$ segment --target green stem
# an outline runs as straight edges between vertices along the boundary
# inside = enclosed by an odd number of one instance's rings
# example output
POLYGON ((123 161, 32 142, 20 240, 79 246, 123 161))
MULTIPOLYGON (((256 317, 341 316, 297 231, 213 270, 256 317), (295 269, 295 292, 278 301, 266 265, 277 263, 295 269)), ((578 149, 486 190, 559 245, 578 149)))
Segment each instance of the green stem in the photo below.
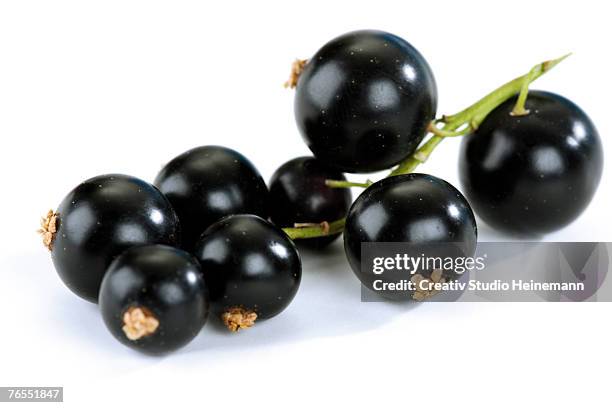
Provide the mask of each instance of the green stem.
POLYGON ((526 74, 512 80, 491 92, 469 107, 453 115, 443 117, 442 121, 447 124, 460 122, 465 123, 475 116, 484 107, 489 106, 492 108, 487 111, 487 115, 493 109, 500 104, 518 93, 524 84, 526 79, 530 77, 532 83, 534 81, 572 54, 571 53, 563 56, 557 59, 545 61, 535 66, 526 74))
MULTIPOLYGON (((420 164, 425 163, 436 147, 447 137, 457 136, 475 130, 492 110, 513 96, 519 93, 519 100, 523 98, 522 107, 526 99, 529 85, 566 58, 572 54, 568 54, 560 58, 543 62, 535 66, 526 74, 512 80, 491 92, 467 108, 453 115, 445 116, 430 123, 428 131, 433 135, 410 156, 403 161, 390 173, 388 177, 413 172, 420 164), (441 129, 436 127, 436 123, 445 123, 441 129), (461 131, 457 130, 465 126, 461 131)), ((342 232, 345 222, 345 218, 329 223, 323 223, 318 225, 293 228, 285 228, 284 230, 292 239, 313 238, 342 232)), ((336 188, 359 187, 367 188, 373 183, 369 180, 364 183, 360 183, 338 180, 327 180, 326 185, 336 188)))
POLYGON ((344 188, 357 187, 366 188, 370 186, 370 185, 374 183, 370 180, 366 180, 366 181, 362 183, 358 182, 354 182, 343 180, 329 180, 329 179, 325 181, 325 183, 328 187, 337 188, 344 188))
MULTIPOLYGON (((532 75, 526 76, 528 77, 524 81, 518 96, 514 107, 510 114, 513 116, 523 116, 529 114, 529 110, 525 109, 525 102, 526 102, 529 90, 529 86, 531 82, 532 75)), ((533 73, 533 70, 529 72, 533 73)))
POLYGON ((443 136, 434 135, 407 159, 402 162, 390 173, 388 177, 393 176, 410 173, 414 171, 418 166, 426 161, 437 146, 441 143, 444 138, 443 136))
POLYGON ((470 126, 466 126, 461 130, 450 131, 452 130, 446 130, 443 128, 438 128, 435 124, 433 120, 428 127, 428 132, 434 135, 439 136, 444 138, 447 137, 454 137, 463 136, 469 134, 474 130, 470 126))
MULTIPOLYGON (((443 117, 441 121, 445 123, 442 132, 453 132, 463 126, 467 125, 467 129, 477 129, 482 122, 491 111, 508 99, 520 92, 524 88, 569 56, 570 53, 560 58, 543 62, 535 66, 526 74, 508 82, 490 93, 472 105, 457 114, 443 117)), ((415 170, 416 167, 427 160, 433 151, 445 137, 440 134, 434 134, 431 138, 420 147, 409 157, 399 164, 389 175, 392 176, 409 173, 415 170)))
POLYGON ((308 226, 288 228, 283 228, 283 230, 292 240, 313 238, 341 233, 344 229, 346 219, 343 218, 330 223, 310 224, 303 224, 308 226))

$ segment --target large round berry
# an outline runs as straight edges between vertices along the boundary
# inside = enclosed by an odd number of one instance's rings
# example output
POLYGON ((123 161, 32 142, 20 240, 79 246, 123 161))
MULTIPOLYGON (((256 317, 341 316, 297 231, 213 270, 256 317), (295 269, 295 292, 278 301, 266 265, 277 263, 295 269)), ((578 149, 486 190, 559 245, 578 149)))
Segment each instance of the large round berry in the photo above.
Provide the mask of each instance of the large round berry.
MULTIPOLYGON (((475 253, 477 238, 477 228, 474 215, 468 203, 461 193, 448 182, 430 175, 414 173, 387 178, 373 184, 362 193, 353 204, 349 212, 344 233, 345 249, 350 266, 365 287, 371 290, 378 290, 375 281, 381 279, 380 275, 375 274, 369 266, 362 267, 362 243, 377 243, 394 242, 407 244, 402 249, 412 258, 450 258, 454 259, 470 257, 475 253)), ((419 279, 450 280, 457 279, 458 275, 453 268, 444 269, 441 265, 435 268, 422 265, 419 270, 419 279)), ((409 297, 416 299, 422 298, 423 292, 411 290, 400 291, 382 290, 378 294, 393 299, 402 299, 409 297)), ((382 279, 392 279, 398 282, 414 280, 417 270, 405 270, 386 272, 382 279)))
MULTIPOLYGON (((340 172, 331 168, 315 158, 311 157, 298 157, 283 164, 273 175, 270 182, 270 215, 273 222, 277 225, 283 227, 292 227, 296 224, 318 223, 335 221, 345 216, 352 202, 352 197, 349 189, 328 187, 325 180, 345 180, 345 176, 340 172)), ((316 248, 324 247, 334 241, 341 234, 335 234, 322 237, 300 240, 300 244, 316 248)))
POLYGON ((179 220, 170 203, 155 187, 146 182, 130 176, 112 174, 92 178, 80 184, 65 197, 56 211, 50 211, 43 223, 42 231, 45 243, 50 250, 55 267, 59 275, 68 288, 81 297, 92 302, 97 302, 100 285, 107 268, 114 258, 130 247, 151 244, 178 245, 180 238, 179 220))
POLYGON ((235 214, 255 214, 265 218, 268 216, 268 192, 265 182, 256 168, 245 156, 231 149, 219 146, 203 146, 188 151, 171 160, 156 177, 155 184, 167 197, 178 214, 182 228, 182 247, 189 251, 193 250, 195 244, 205 229, 224 216, 235 214))
POLYGON ((200 331, 207 319, 209 306, 207 289, 198 262, 189 254, 179 249, 161 245, 133 247, 116 258, 109 268, 103 280, 100 292, 100 308, 105 324, 114 337, 127 346, 146 353, 157 354, 173 351, 190 342, 200 331))
POLYGON ((210 297, 214 312, 230 330, 234 331, 252 326, 257 320, 270 318, 278 314, 288 306, 297 292, 301 278, 301 260, 293 243, 282 230, 259 217, 252 215, 234 215, 222 219, 208 228, 196 246, 195 255, 201 264, 205 279, 209 287, 210 297))
POLYGON ((510 115, 517 98, 510 99, 491 112, 475 132, 463 139, 460 157, 460 177, 466 196, 479 217, 494 228, 513 234, 535 236, 556 230, 575 220, 588 205, 595 193, 602 175, 603 163, 603 150, 597 130, 587 115, 576 105, 562 96, 543 91, 530 91, 525 106, 529 113, 523 116, 510 115))
POLYGON ((436 84, 431 70, 422 55, 411 45, 400 37, 381 31, 364 30, 347 33, 332 40, 322 47, 307 63, 298 80, 295 98, 295 115, 299 129, 307 145, 318 159, 343 172, 371 172, 392 167, 411 154, 425 135, 428 124, 435 117, 437 102, 436 84))

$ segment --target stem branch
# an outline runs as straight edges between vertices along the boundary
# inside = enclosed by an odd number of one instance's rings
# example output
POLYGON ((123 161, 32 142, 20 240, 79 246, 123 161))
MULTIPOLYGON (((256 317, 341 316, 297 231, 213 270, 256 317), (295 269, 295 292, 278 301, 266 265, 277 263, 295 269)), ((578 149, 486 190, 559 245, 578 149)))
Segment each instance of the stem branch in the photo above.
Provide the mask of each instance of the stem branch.
MULTIPOLYGON (((447 135, 454 135, 459 128, 465 125, 468 132, 476 129, 491 111, 505 101, 528 87, 530 83, 534 81, 566 58, 572 54, 567 54, 557 59, 545 61, 533 67, 528 73, 506 83, 467 108, 453 115, 443 117, 440 121, 445 123, 442 129, 436 128, 434 121, 430 124, 429 129, 433 135, 410 156, 398 165, 389 175, 392 176, 409 173, 415 170, 419 165, 427 160, 433 151, 447 135), (435 126, 437 131, 431 131, 435 126)), ((527 93, 523 96, 526 100, 527 93)))
POLYGON ((319 224, 313 224, 309 223, 297 224, 292 228, 283 228, 283 230, 292 240, 299 239, 305 239, 338 234, 344 230, 345 218, 344 218, 331 222, 323 222, 319 224))
MULTIPOLYGON (((525 114, 524 104, 527 98, 528 90, 530 84, 572 54, 568 54, 557 59, 545 61, 535 66, 526 74, 512 80, 491 92, 467 108, 453 115, 444 116, 440 119, 432 121, 427 130, 433 135, 412 154, 391 171, 388 177, 412 172, 421 164, 427 161, 434 150, 446 137, 463 136, 478 128, 487 115, 499 105, 519 93, 516 106, 511 114, 525 114), (445 123, 442 128, 437 128, 436 123, 445 123)), ((313 238, 340 233, 343 231, 346 219, 343 218, 329 223, 313 224, 304 224, 291 228, 283 229, 291 239, 298 239, 313 238)), ((360 187, 367 188, 373 183, 369 180, 363 183, 340 180, 327 180, 326 183, 329 187, 338 188, 360 187)))
POLYGON ((325 183, 328 187, 337 188, 344 188, 357 187, 366 188, 370 186, 370 185, 374 183, 370 180, 366 180, 366 181, 362 183, 358 182, 354 182, 343 180, 329 180, 329 179, 325 181, 325 183))

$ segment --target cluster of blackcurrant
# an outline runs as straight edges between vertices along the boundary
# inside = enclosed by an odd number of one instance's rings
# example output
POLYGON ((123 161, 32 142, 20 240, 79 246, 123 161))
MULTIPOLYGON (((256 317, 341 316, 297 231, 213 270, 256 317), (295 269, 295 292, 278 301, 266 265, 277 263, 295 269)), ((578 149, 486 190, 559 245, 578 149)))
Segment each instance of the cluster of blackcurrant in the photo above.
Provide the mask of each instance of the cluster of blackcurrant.
MULTIPOLYGON (((381 31, 355 31, 332 40, 307 61, 296 61, 287 85, 296 88, 295 113, 299 130, 315 157, 299 157, 285 163, 274 173, 268 187, 254 165, 237 151, 217 146, 203 146, 186 152, 170 161, 151 183, 120 174, 99 176, 85 181, 68 194, 55 211, 48 211, 40 231, 61 279, 75 293, 88 301, 99 302, 104 322, 118 341, 141 351, 156 354, 173 350, 193 340, 211 313, 234 332, 283 312, 296 294, 301 280, 301 263, 294 239, 312 248, 323 248, 344 232, 344 246, 350 266, 366 287, 372 277, 361 272, 361 242, 410 242, 427 251, 427 246, 445 242, 459 243, 463 254, 473 256, 477 240, 477 228, 472 206, 485 222, 504 231, 526 235, 545 233, 566 225, 577 217, 593 197, 603 170, 602 148, 597 131, 585 113, 569 100, 548 92, 529 92, 528 85, 563 59, 553 60, 536 65, 530 72, 507 83, 463 111, 436 119, 437 93, 433 74, 423 56, 405 40, 381 31), (444 138, 465 135, 460 161, 460 174, 467 200, 455 187, 435 176, 413 173, 444 138), (390 176, 375 183, 347 181, 343 173, 365 173, 392 168, 390 176), (366 188, 353 204, 350 187, 366 188)), ((457 277, 432 271, 418 279, 451 280, 457 277)), ((411 299, 425 299, 424 293, 406 293, 411 299)))

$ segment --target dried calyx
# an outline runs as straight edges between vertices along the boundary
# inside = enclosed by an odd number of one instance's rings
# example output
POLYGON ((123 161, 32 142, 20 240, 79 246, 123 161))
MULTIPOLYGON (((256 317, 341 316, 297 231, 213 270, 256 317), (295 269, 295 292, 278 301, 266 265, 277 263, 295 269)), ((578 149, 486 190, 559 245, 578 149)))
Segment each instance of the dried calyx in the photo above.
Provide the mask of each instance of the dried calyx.
POLYGON ((223 323, 230 331, 235 332, 241 329, 245 329, 253 326, 257 318, 257 314, 253 311, 245 309, 241 307, 233 307, 225 311, 221 316, 223 323))
POLYGON ((159 325, 159 321, 155 317, 149 310, 143 307, 131 307, 124 313, 123 320, 124 325, 123 325, 122 329, 128 339, 134 341, 153 334, 157 329, 159 325))
POLYGON ((442 269, 434 269, 431 274, 429 278, 425 278, 420 274, 416 274, 412 276, 411 280, 415 285, 415 289, 412 298, 417 301, 422 301, 427 299, 433 296, 440 291, 433 289, 427 289, 424 287, 429 285, 421 285, 421 282, 424 281, 436 283, 445 283, 446 279, 442 275, 442 269))
POLYGON ((288 80, 284 84, 284 88, 296 88, 299 77, 303 71, 307 63, 307 60, 296 59, 292 64, 290 76, 288 80))
POLYGON ((55 236, 57 232, 59 214, 53 211, 54 210, 49 210, 46 216, 42 217, 41 222, 41 228, 37 231, 42 237, 44 246, 51 251, 55 236))

